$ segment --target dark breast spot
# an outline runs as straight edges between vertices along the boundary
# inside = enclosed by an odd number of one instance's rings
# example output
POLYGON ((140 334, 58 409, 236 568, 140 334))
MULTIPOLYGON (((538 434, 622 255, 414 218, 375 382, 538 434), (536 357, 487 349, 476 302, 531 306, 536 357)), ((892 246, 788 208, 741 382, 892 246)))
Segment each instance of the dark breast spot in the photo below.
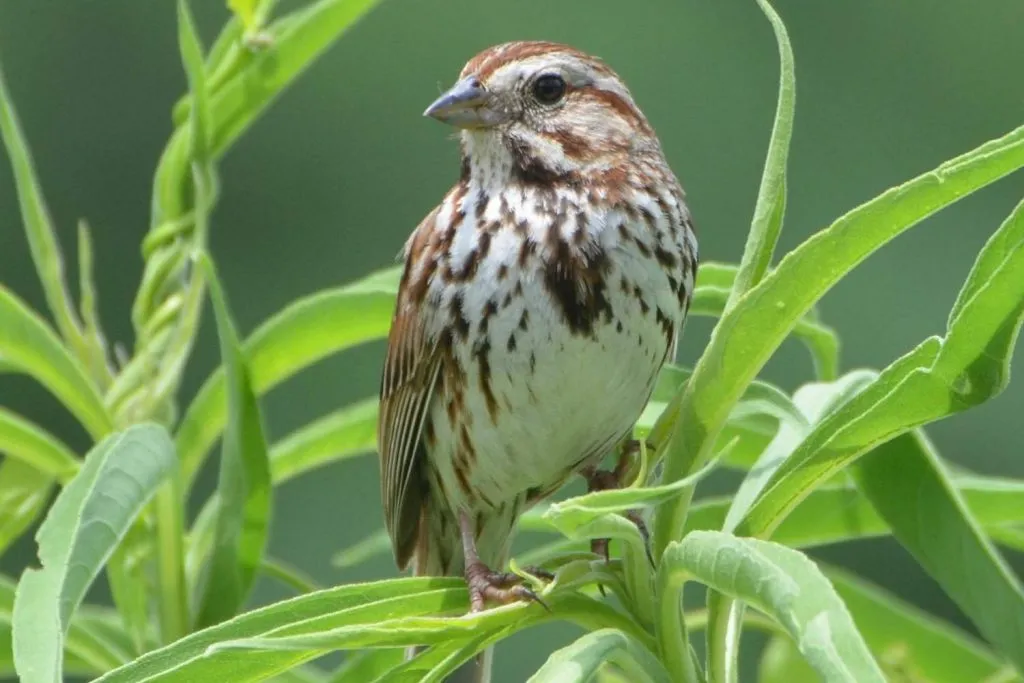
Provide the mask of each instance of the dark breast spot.
POLYGON ((610 263, 606 252, 598 246, 586 251, 572 247, 558 236, 556 227, 552 227, 549 235, 548 246, 551 251, 543 275, 543 283, 549 295, 574 335, 593 336, 596 323, 601 319, 610 322, 612 318, 612 309, 607 293, 607 279, 610 269, 610 263))
POLYGON ((464 342, 468 337, 470 326, 463 312, 463 297, 461 292, 456 292, 451 298, 449 306, 449 310, 452 327, 459 338, 464 342))

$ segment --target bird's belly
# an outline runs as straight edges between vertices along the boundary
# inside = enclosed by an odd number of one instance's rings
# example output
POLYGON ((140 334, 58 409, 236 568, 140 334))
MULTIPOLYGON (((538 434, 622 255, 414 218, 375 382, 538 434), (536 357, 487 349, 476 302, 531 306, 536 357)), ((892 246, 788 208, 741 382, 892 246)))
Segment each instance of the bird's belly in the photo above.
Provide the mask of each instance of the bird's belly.
POLYGON ((432 404, 430 436, 427 445, 429 461, 451 505, 486 510, 535 492, 556 487, 581 466, 607 454, 619 439, 627 435, 649 396, 670 342, 663 323, 634 296, 609 294, 610 310, 582 327, 567 325, 562 314, 539 285, 523 281, 523 295, 493 315, 487 327, 487 345, 454 342, 453 355, 464 375, 455 391, 449 379, 443 382, 432 404))

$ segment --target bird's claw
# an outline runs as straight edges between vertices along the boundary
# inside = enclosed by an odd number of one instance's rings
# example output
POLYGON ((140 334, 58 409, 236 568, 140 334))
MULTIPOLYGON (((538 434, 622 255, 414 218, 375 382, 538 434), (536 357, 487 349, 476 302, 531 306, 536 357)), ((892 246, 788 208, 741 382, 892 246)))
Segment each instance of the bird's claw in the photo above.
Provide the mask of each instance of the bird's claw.
MULTIPOLYGON (((502 604, 509 604, 515 602, 536 602, 550 612, 548 605, 531 589, 523 584, 524 577, 511 572, 494 572, 482 563, 476 563, 467 567, 465 576, 469 591, 471 612, 482 612, 488 600, 502 604)), ((548 571, 535 567, 524 568, 527 574, 551 581, 555 576, 548 571)))

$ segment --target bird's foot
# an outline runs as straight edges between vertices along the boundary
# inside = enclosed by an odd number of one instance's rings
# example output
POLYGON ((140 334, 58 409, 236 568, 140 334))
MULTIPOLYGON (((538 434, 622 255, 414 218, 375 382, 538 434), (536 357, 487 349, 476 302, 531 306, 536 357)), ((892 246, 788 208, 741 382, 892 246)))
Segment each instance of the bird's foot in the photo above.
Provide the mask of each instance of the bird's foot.
MULTIPOLYGON (((481 612, 488 600, 502 604, 507 604, 518 601, 527 602, 535 602, 547 609, 549 608, 534 591, 523 584, 524 577, 511 572, 494 572, 481 562, 477 561, 468 565, 465 572, 465 578, 469 589, 471 612, 481 612)), ((528 567, 523 570, 529 574, 545 580, 552 580, 555 575, 536 567, 528 567)))

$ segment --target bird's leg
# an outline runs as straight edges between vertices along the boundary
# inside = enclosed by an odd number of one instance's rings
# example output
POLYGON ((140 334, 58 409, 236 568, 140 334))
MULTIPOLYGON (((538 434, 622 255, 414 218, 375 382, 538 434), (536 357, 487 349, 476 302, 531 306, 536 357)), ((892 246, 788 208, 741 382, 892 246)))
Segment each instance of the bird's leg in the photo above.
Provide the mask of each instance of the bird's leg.
MULTIPOLYGON (((623 480, 630 470, 633 457, 640 452, 640 443, 634 439, 625 442, 622 446, 617 464, 614 470, 599 470, 594 466, 583 469, 581 473, 587 482, 589 492, 621 488, 627 484, 623 480)), ((624 516, 635 524, 643 540, 647 556, 652 565, 655 565, 650 545, 650 535, 646 524, 639 511, 634 509, 625 512, 624 516)), ((591 548, 592 552, 604 558, 608 562, 609 558, 609 538, 591 540, 591 548)), ((652 445, 646 444, 649 449, 652 445)))
MULTIPOLYGON (((534 591, 522 584, 522 577, 513 573, 493 571, 480 560, 476 548, 475 529, 468 515, 460 510, 458 517, 464 553, 465 567, 465 578, 469 591, 471 612, 478 612, 484 610, 486 599, 505 604, 517 601, 530 601, 539 603, 547 609, 547 605, 538 597, 534 591)), ((543 578, 554 578, 550 573, 535 568, 530 573, 543 578)))

